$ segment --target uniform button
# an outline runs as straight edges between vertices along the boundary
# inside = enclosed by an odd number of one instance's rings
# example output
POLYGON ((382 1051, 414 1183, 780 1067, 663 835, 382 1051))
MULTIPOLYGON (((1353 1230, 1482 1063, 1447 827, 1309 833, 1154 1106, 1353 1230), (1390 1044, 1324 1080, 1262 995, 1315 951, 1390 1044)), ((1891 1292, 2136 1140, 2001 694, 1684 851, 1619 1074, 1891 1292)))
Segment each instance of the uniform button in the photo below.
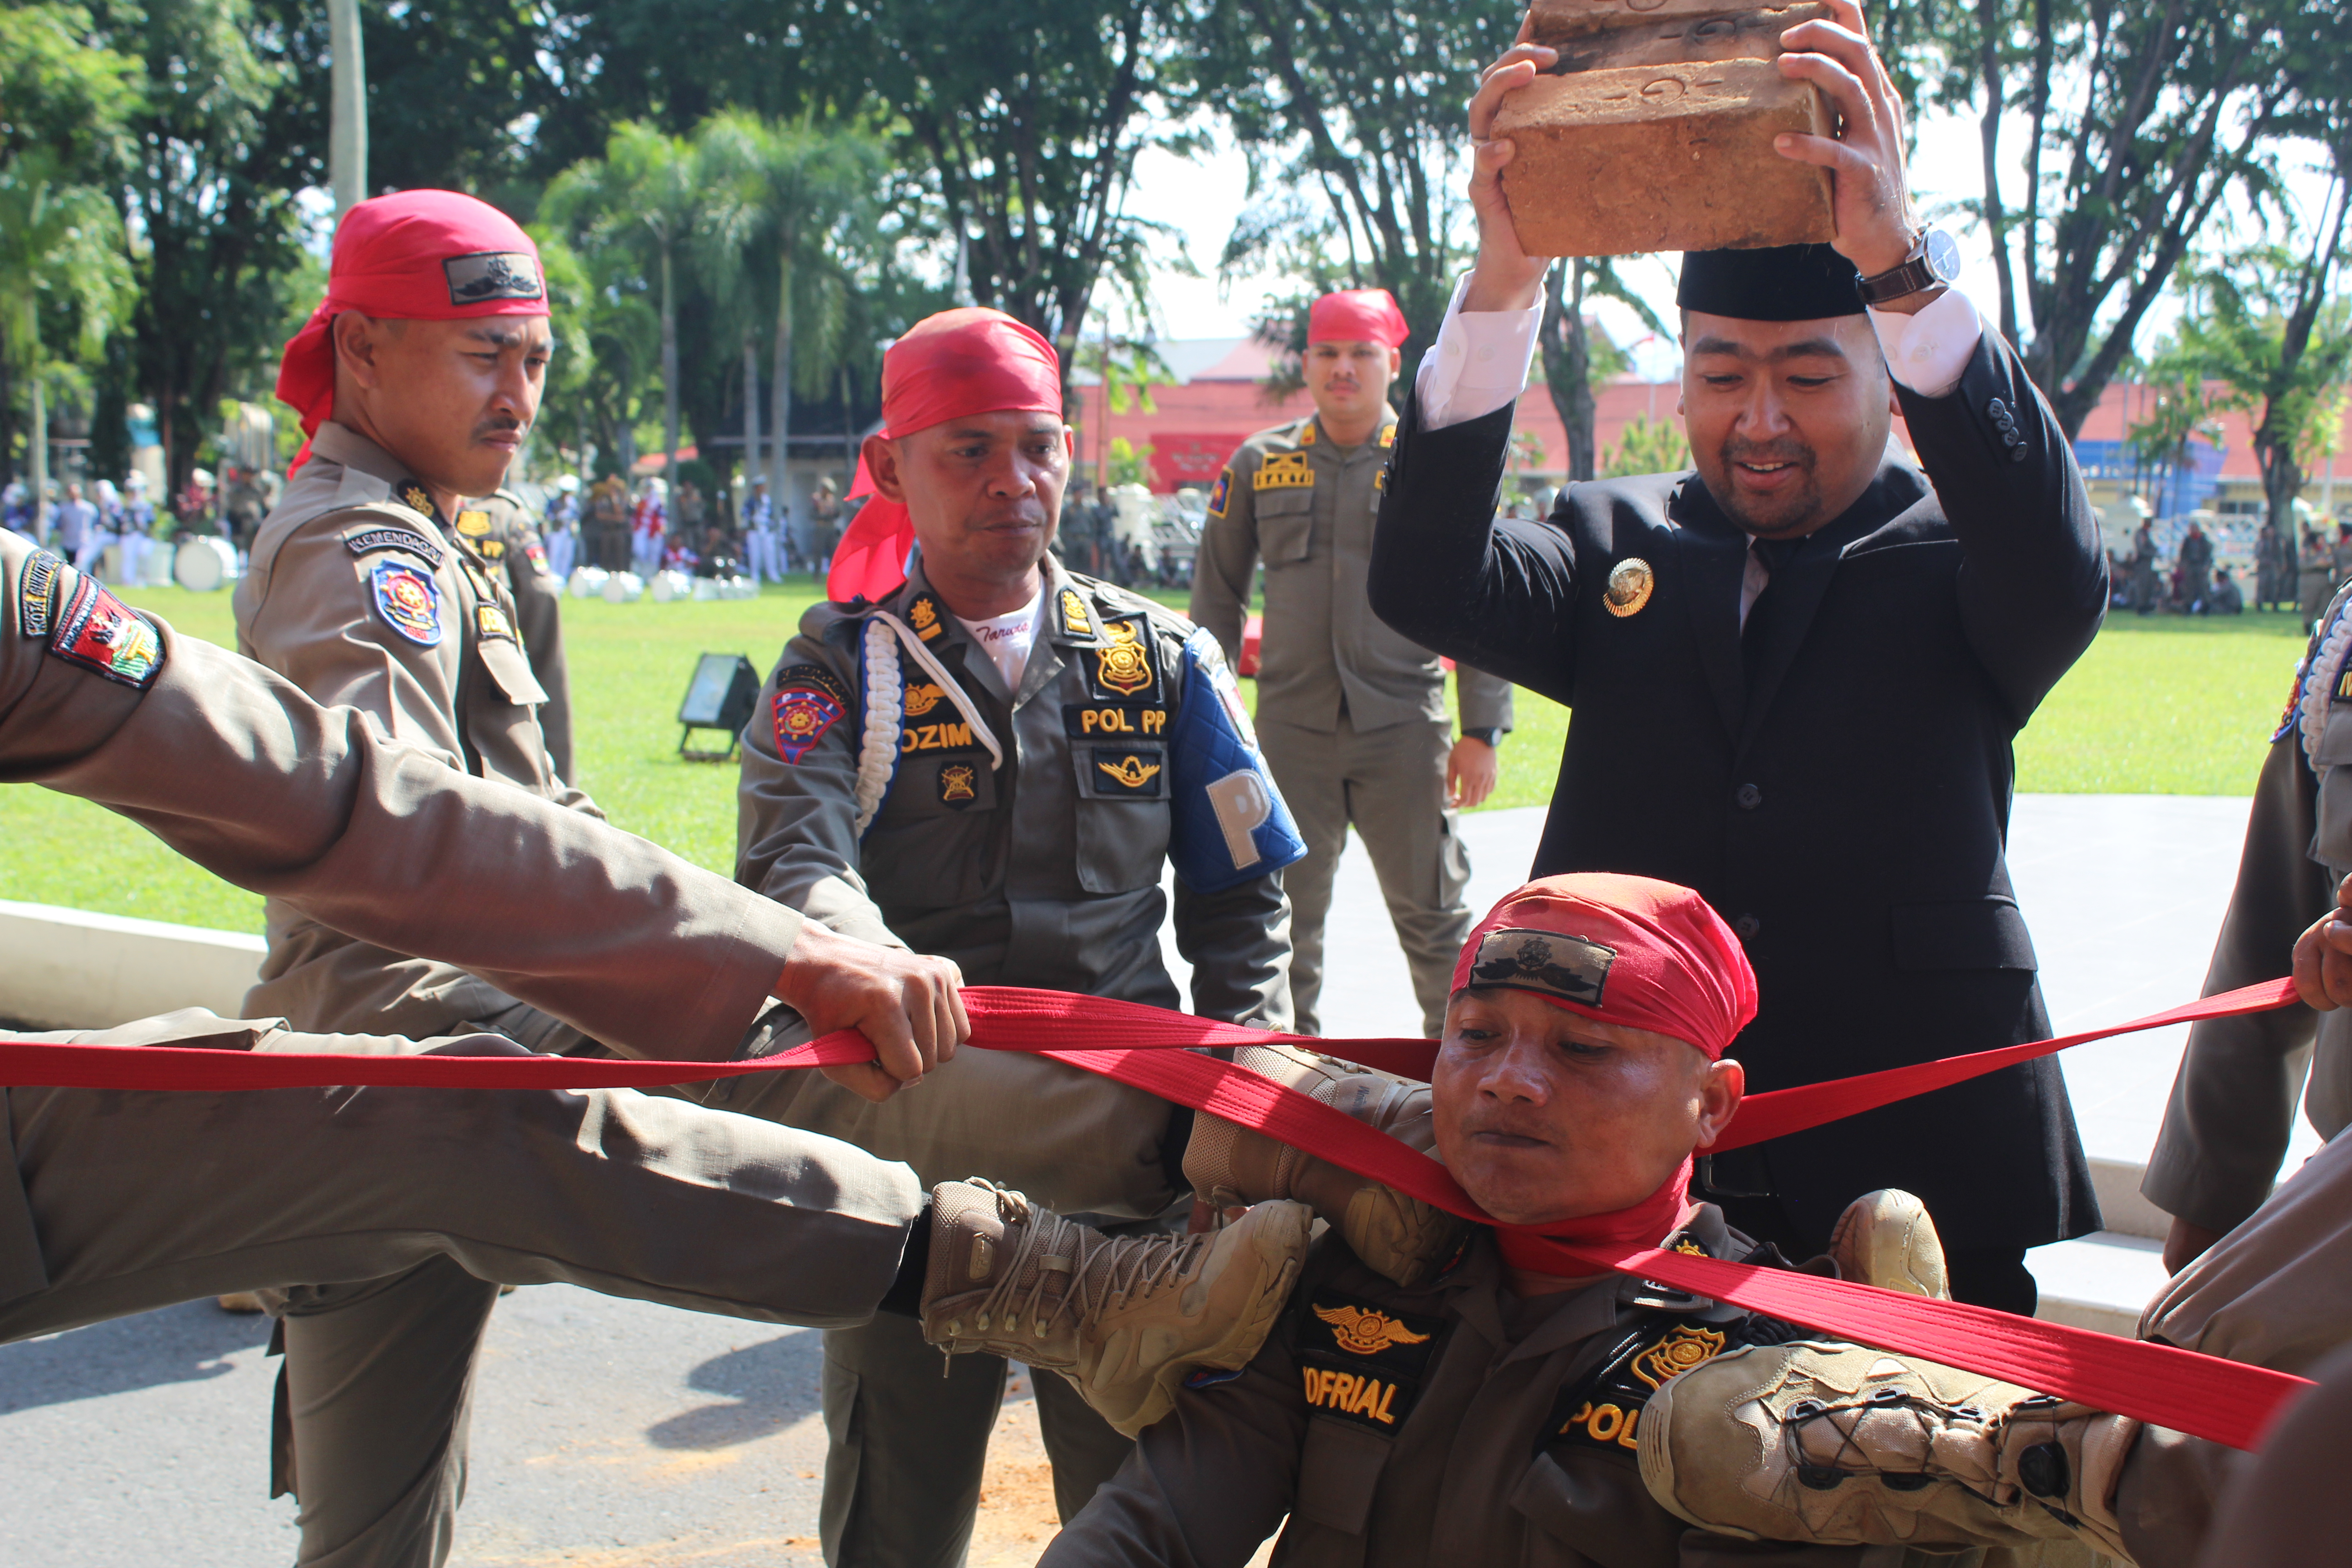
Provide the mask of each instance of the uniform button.
POLYGON ((1741 914, 1733 922, 1733 928, 1737 935, 1744 942, 1752 941, 1760 931, 1760 920, 1752 914, 1741 914))
POLYGON ((1736 803, 1741 809, 1752 811, 1759 807, 1763 802, 1763 795, 1759 788, 1751 783, 1739 784, 1735 795, 1736 803))
POLYGON ((1986 411, 1988 415, 1997 425, 2009 423, 2011 417, 2009 408, 2003 400, 1995 396, 1987 403, 1986 411))
POLYGON ((2010 456, 2012 461, 2021 463, 2026 459, 2027 452, 2024 444, 2021 442, 2011 449, 2010 456))

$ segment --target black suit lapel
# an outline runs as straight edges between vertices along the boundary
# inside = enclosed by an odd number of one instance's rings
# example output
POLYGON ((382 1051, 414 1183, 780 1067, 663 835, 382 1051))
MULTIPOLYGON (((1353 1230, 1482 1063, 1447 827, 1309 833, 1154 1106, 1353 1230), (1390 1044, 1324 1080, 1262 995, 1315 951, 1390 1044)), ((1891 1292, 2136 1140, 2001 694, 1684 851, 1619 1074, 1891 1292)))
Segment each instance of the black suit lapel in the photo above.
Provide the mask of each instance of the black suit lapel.
POLYGON ((1748 550, 1748 537, 1721 515, 1703 484, 1693 478, 1679 487, 1666 507, 1668 520, 1677 525, 1674 532, 1685 606, 1690 620, 1692 637, 1727 735, 1739 735, 1747 700, 1739 639, 1738 604, 1748 550))

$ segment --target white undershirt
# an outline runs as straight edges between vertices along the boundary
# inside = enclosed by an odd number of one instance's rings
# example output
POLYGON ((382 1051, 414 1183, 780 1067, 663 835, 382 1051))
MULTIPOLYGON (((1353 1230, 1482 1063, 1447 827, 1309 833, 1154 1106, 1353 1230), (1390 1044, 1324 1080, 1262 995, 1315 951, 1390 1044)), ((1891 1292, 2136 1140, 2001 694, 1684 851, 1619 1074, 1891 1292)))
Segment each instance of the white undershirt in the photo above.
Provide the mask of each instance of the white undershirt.
POLYGON ((1026 607, 987 620, 957 619, 999 669, 1008 693, 1017 693, 1035 638, 1046 594, 1042 579, 1038 593, 1026 607))
MULTIPOLYGON (((1421 362, 1416 379, 1423 428, 1437 429, 1475 419, 1512 403, 1526 387, 1543 316, 1542 298, 1526 310, 1465 312, 1460 304, 1468 281, 1466 274, 1458 283, 1433 349, 1421 362)), ((1906 386, 1926 396, 1943 397, 1955 389, 1982 332, 1981 319, 1966 293, 1952 288, 1914 315, 1867 310, 1891 374, 1906 386)))

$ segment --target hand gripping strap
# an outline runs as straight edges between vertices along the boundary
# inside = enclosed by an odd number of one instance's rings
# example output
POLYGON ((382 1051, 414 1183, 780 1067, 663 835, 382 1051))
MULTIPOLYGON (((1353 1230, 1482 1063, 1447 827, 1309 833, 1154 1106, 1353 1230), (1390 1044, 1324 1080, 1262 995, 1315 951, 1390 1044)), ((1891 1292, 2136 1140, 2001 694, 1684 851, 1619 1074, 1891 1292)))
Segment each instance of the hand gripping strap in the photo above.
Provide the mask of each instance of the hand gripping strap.
MULTIPOLYGON (((1994 1375, 2027 1387, 2242 1448, 2251 1447, 2306 1380, 2169 1347, 1790 1272, 1639 1247, 1570 1247, 1517 1227, 1501 1226, 1521 1255, 1546 1258, 1565 1274, 1611 1269, 1806 1325, 1847 1339, 1994 1375)), ((1430 1040, 1320 1040, 1242 1027, 1136 1005, 1045 992, 977 986, 964 992, 977 1047, 1033 1050, 1272 1136, 1455 1214, 1491 1224, 1437 1163, 1333 1109, 1252 1072, 1184 1048, 1284 1042, 1412 1077, 1427 1077, 1436 1047, 1430 1040)), ((509 1089, 644 1088, 872 1059, 872 1047, 855 1031, 840 1031, 773 1057, 735 1063, 675 1063, 545 1057, 359 1056, 226 1051, 188 1047, 0 1043, 0 1085, 203 1090, 367 1085, 509 1089)), ((1782 1106, 1775 1135, 2092 1039, 2203 1017, 2235 1016, 2293 1003, 2292 982, 2275 981, 2168 1010, 2116 1027, 1759 1097, 1782 1106)))

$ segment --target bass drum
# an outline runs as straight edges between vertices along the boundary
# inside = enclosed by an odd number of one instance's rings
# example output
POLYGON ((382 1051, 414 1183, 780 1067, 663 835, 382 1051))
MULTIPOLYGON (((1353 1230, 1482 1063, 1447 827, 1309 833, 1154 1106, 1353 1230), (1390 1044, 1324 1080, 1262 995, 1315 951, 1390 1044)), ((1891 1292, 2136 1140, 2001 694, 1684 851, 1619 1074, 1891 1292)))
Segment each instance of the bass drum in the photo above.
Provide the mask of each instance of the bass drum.
POLYGON ((230 542, 218 536, 205 535, 183 539, 177 545, 173 557, 173 580, 190 592, 205 593, 215 591, 239 575, 236 552, 230 542))

